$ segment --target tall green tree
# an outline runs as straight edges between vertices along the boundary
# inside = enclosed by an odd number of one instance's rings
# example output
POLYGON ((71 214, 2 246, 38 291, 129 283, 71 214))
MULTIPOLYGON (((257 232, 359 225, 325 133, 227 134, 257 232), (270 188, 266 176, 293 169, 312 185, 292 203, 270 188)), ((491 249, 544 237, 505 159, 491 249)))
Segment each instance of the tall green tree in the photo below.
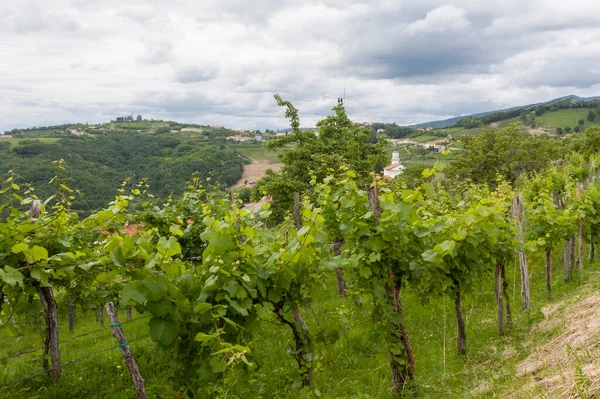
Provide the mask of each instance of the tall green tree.
POLYGON ((468 179, 476 183, 495 186, 498 174, 509 183, 514 184, 521 175, 541 171, 547 168, 552 160, 558 157, 560 149, 560 143, 553 139, 534 137, 520 130, 516 124, 498 131, 485 131, 480 135, 472 137, 466 141, 464 150, 452 164, 449 172, 461 180, 468 179))
POLYGON ((365 183, 372 180, 371 174, 377 163, 386 164, 387 160, 383 141, 373 143, 369 141, 371 130, 354 125, 347 115, 343 106, 333 106, 334 113, 318 122, 316 131, 303 131, 299 129, 300 124, 297 109, 288 101, 283 100, 279 95, 275 95, 278 105, 286 107, 285 116, 291 120, 292 132, 269 143, 271 149, 282 148, 283 152, 279 156, 284 165, 281 170, 277 172, 270 170, 258 184, 260 194, 272 196, 271 207, 275 221, 282 220, 285 214, 292 210, 294 191, 312 196, 311 179, 321 183, 326 176, 338 174, 343 165, 356 172, 358 180, 365 183))

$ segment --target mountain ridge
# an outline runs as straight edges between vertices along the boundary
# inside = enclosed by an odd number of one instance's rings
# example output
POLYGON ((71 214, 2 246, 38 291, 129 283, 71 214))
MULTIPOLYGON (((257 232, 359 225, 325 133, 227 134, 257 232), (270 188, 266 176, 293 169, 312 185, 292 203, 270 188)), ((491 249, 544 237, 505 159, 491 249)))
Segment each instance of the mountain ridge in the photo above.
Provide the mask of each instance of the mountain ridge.
POLYGON ((600 99, 600 96, 586 97, 581 97, 573 94, 565 96, 559 97, 548 101, 529 104, 484 112, 464 115, 441 120, 437 120, 411 125, 409 127, 418 128, 425 128, 429 127, 434 128, 440 128, 447 127, 454 124, 463 118, 474 117, 478 117, 494 113, 504 112, 522 109, 527 109, 543 105, 548 105, 569 99, 570 98, 572 102, 581 101, 588 101, 598 99, 600 99))

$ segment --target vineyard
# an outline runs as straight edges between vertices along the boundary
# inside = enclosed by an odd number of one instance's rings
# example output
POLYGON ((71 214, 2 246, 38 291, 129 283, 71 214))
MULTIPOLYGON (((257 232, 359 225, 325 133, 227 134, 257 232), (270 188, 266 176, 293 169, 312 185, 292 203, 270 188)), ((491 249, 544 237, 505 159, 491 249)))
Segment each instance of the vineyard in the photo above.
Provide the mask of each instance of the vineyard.
MULTIPOLYGON (((462 381, 465 363, 494 357, 488 350, 492 342, 518 342, 529 330, 540 307, 588 279, 600 237, 599 156, 572 153, 537 172, 520 174, 513 182, 498 174, 493 184, 477 184, 464 179, 460 184, 445 184, 448 165, 441 160, 422 172, 422 181, 410 188, 400 180, 388 180, 370 172, 369 165, 382 147, 371 146, 372 160, 361 149, 355 158, 324 156, 317 161, 327 163, 324 174, 313 173, 304 186, 291 186, 290 200, 266 204, 255 214, 243 208, 232 191, 222 191, 207 181, 193 176, 185 193, 158 205, 153 202, 145 180, 135 185, 124 183, 109 207, 82 219, 70 206, 77 195, 62 178, 66 166, 60 161, 55 162, 54 196, 40 199, 33 188, 20 183, 16 175, 9 173, 0 190, 0 331, 2 335, 0 393, 5 397, 52 396, 92 394, 72 380, 81 366, 91 371, 86 380, 119 379, 101 391, 113 397, 194 397, 198 398, 263 397, 466 397, 462 381), (114 366, 110 371, 93 366, 94 357, 114 366), (271 207, 288 207, 275 215, 271 207)), ((349 134, 348 152, 365 141, 359 128, 353 127, 340 106, 334 115, 320 123, 321 136, 298 134, 299 146, 339 139, 340 130, 349 134)), ((501 394, 507 375, 479 374, 490 386, 482 392, 501 394)), ((296 109, 279 98, 295 128, 296 109)), ((296 154, 284 149, 283 163, 296 154)), ((285 169, 281 172, 307 173, 301 168, 285 169)))

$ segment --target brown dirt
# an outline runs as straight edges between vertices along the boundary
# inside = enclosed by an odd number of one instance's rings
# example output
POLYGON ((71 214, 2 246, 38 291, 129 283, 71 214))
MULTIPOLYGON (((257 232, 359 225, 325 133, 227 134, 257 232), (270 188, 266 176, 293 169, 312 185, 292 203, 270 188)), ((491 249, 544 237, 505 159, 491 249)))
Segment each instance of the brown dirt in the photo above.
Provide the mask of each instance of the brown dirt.
POLYGON ((244 170, 243 174, 241 178, 233 187, 240 187, 244 186, 244 182, 248 180, 248 186, 254 185, 259 179, 263 177, 268 169, 273 169, 274 171, 278 171, 284 165, 280 163, 272 163, 268 161, 264 160, 254 160, 254 158, 252 163, 248 165, 244 165, 244 170))
POLYGON ((542 346, 534 353, 517 365, 517 376, 522 377, 530 381, 525 383, 521 392, 514 392, 514 397, 577 398, 592 397, 600 388, 600 295, 592 295, 577 303, 567 307, 562 311, 558 311, 558 306, 548 306, 542 310, 547 319, 540 323, 534 334, 550 331, 560 326, 566 327, 563 333, 542 346))
POLYGON ((544 135, 553 136, 554 134, 547 131, 543 129, 539 129, 529 128, 527 130, 529 134, 530 134, 534 136, 540 136, 544 135))

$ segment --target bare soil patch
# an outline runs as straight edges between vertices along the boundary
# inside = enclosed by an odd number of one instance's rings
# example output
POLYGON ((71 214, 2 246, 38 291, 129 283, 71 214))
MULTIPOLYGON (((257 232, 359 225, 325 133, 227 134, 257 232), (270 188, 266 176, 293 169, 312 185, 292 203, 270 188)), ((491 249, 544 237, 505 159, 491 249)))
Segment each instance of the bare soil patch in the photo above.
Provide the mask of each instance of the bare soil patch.
POLYGON ((550 136, 555 135, 543 129, 535 128, 528 128, 527 130, 529 134, 533 135, 534 136, 548 135, 550 136))
POLYGON ((563 333, 549 341, 526 359, 517 364, 517 376, 524 377, 530 381, 523 386, 523 392, 515 393, 516 397, 523 397, 524 392, 533 397, 568 398, 592 397, 600 388, 600 295, 592 295, 578 303, 568 306, 561 312, 554 306, 546 307, 543 311, 547 319, 540 323, 537 333, 550 330, 560 326, 566 327, 563 333))
POLYGON ((272 163, 268 161, 264 160, 255 160, 254 158, 252 163, 248 165, 244 165, 244 169, 243 174, 241 178, 233 187, 241 187, 245 185, 244 182, 247 182, 246 186, 253 186, 259 179, 263 177, 268 169, 273 169, 274 171, 278 171, 284 165, 280 163, 272 163))

